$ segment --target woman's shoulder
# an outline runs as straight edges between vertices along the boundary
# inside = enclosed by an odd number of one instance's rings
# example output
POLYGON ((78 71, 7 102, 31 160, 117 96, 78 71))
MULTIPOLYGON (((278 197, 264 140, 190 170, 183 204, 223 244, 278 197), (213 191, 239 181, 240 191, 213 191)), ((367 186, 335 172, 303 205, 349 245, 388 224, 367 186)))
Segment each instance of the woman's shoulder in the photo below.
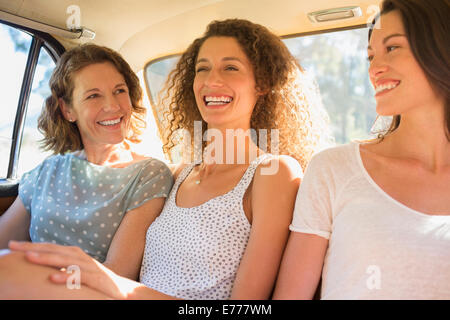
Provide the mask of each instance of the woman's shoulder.
POLYGON ((134 168, 138 170, 138 174, 146 180, 151 180, 155 178, 162 179, 169 181, 173 181, 173 174, 171 169, 169 165, 164 161, 156 158, 150 157, 146 157, 141 160, 135 163, 134 168))
POLYGON ((67 154, 58 154, 49 156, 42 161, 36 168, 42 168, 42 170, 52 170, 64 168, 63 164, 67 161, 71 159, 73 155, 69 153, 67 154))
POLYGON ((297 188, 303 176, 303 171, 299 162, 293 157, 286 155, 269 155, 260 163, 256 169, 254 179, 254 186, 259 189, 273 189, 279 191, 285 188, 294 187, 292 188, 297 188))
POLYGON ((168 165, 165 161, 152 157, 138 154, 133 152, 133 163, 130 165, 134 165, 136 167, 152 167, 167 168, 169 171, 170 169, 168 165))
POLYGON ((171 171, 175 181, 177 178, 184 169, 190 165, 189 163, 178 163, 176 164, 168 164, 169 168, 171 171))
MULTIPOLYGON (((60 172, 64 167, 63 165, 66 159, 65 155, 51 155, 46 158, 37 165, 32 169, 24 173, 21 178, 22 185, 26 180, 31 181, 38 178, 43 175, 53 174, 56 172, 60 172)), ((66 171, 69 167, 68 165, 66 171)))
POLYGON ((357 152, 359 149, 359 142, 352 142, 344 144, 330 147, 322 150, 313 155, 313 156, 308 164, 307 168, 312 167, 317 167, 338 168, 342 169, 346 166, 352 166, 356 163, 357 157, 357 152))
POLYGON ((360 177, 361 175, 360 165, 358 157, 359 147, 359 142, 352 142, 350 143, 331 147, 323 150, 314 155, 306 168, 302 185, 314 185, 318 186, 333 185, 335 189, 356 177, 360 177))
POLYGON ((275 155, 269 154, 258 166, 255 174, 262 175, 274 176, 281 175, 281 176, 285 175, 302 176, 303 172, 302 168, 299 162, 294 158, 288 155, 275 155))
POLYGON ((251 197, 254 204, 259 203, 257 208, 261 209, 279 202, 280 201, 284 202, 290 199, 293 200, 298 191, 299 186, 303 175, 302 169, 300 164, 295 158, 284 155, 271 155, 261 162, 256 169, 251 188, 251 197))

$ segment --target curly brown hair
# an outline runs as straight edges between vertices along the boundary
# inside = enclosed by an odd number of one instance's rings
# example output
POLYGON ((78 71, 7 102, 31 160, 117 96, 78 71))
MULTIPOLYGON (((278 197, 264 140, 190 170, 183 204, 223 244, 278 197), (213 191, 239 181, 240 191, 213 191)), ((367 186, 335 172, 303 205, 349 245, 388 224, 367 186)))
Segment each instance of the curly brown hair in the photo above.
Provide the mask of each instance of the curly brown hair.
POLYGON ((62 99, 67 105, 71 106, 74 87, 74 77, 77 72, 83 68, 92 64, 107 62, 112 63, 118 71, 124 78, 129 91, 130 98, 132 105, 132 112, 130 124, 130 130, 126 139, 132 142, 141 142, 139 136, 146 127, 146 109, 142 104, 142 90, 138 78, 129 65, 121 56, 120 54, 109 48, 92 44, 85 44, 74 48, 66 52, 62 55, 55 68, 50 79, 49 84, 51 91, 51 95, 46 99, 44 107, 38 120, 38 129, 44 136, 41 142, 44 150, 51 150, 55 154, 63 154, 67 152, 80 150, 84 148, 78 127, 76 123, 72 123, 66 120, 61 111, 59 99, 62 99))
MULTIPOLYGON (((196 39, 182 55, 175 68, 169 75, 165 88, 167 91, 161 103, 169 102, 166 109, 164 126, 166 134, 163 138, 164 153, 169 154, 179 141, 178 130, 188 130, 192 138, 194 131, 194 121, 202 121, 203 130, 207 129, 207 125, 202 119, 197 106, 193 90, 193 84, 195 76, 195 65, 199 51, 205 40, 211 37, 232 37, 236 39, 252 64, 256 85, 260 92, 264 92, 257 101, 250 120, 250 127, 255 130, 258 136, 260 129, 279 129, 279 142, 278 149, 280 154, 287 154, 298 160, 304 169, 315 151, 324 146, 324 141, 329 141, 328 120, 326 113, 323 109, 317 87, 306 76, 302 68, 278 36, 269 31, 266 27, 241 19, 230 19, 222 21, 214 21, 209 24, 203 37, 196 39)), ((270 139, 267 144, 267 151, 271 152, 270 139)))

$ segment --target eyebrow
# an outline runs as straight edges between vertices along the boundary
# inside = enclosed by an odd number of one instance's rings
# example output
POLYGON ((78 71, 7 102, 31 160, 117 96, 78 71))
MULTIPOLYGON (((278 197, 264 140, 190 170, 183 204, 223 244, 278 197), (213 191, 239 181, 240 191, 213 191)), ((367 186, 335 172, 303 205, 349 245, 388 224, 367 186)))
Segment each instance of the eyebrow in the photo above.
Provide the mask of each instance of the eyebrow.
POLYGON ((101 91, 97 88, 93 88, 88 90, 87 90, 83 93, 84 95, 92 91, 101 91))
MULTIPOLYGON (((84 94, 86 94, 92 91, 100 91, 100 89, 96 88, 91 88, 93 89, 89 89, 84 92, 84 94)), ((119 87, 126 86, 128 86, 124 83, 119 83, 115 85, 114 88, 114 89, 119 87)))
MULTIPOLYGON (((390 39, 394 37, 406 37, 406 35, 397 33, 393 34, 392 34, 384 38, 382 42, 383 44, 383 45, 390 39)), ((369 50, 373 49, 372 48, 370 45, 366 48, 369 50)))
MULTIPOLYGON (((222 61, 237 61, 241 63, 243 63, 242 60, 237 57, 226 57, 222 58, 222 61)), ((209 60, 205 58, 200 58, 202 59, 197 60, 196 64, 203 62, 208 62, 209 60)))

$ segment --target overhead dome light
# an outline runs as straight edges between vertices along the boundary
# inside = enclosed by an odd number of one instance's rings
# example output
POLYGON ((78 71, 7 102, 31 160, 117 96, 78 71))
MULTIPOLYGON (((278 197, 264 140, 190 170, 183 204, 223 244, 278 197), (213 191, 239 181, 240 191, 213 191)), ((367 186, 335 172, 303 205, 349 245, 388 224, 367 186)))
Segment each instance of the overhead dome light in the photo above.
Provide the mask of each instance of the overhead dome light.
POLYGON ((339 20, 353 18, 360 17, 362 16, 362 12, 361 8, 357 6, 347 7, 330 9, 312 12, 307 14, 308 18, 314 23, 318 23, 339 20))

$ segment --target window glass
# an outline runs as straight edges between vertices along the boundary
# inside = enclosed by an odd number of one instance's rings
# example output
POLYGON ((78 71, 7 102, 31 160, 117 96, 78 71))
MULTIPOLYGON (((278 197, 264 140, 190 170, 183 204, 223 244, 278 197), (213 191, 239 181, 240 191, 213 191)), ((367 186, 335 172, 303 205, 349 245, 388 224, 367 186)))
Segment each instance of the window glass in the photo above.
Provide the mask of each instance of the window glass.
POLYGON ((376 118, 374 92, 368 76, 367 45, 367 38, 368 30, 364 28, 292 38, 283 41, 302 66, 316 81, 319 86, 323 103, 330 117, 330 122, 335 139, 338 144, 346 143, 352 140, 372 138, 370 132, 376 118))
POLYGON ((45 49, 41 47, 41 49, 33 80, 32 89, 28 105, 23 134, 19 160, 18 173, 19 177, 24 173, 32 169, 52 153, 50 152, 45 152, 39 148, 40 144, 40 141, 43 137, 37 128, 37 121, 45 102, 45 99, 50 95, 49 80, 55 65, 53 60, 45 49))
POLYGON ((2 99, 0 123, 0 178, 6 178, 9 162, 9 158, 12 140, 12 135, 21 87, 27 60, 28 52, 30 48, 32 37, 25 33, 16 29, 0 23, 0 41, 1 45, 0 74, 0 90, 2 99))
POLYGON ((179 59, 179 56, 173 56, 175 57, 170 57, 159 60, 149 64, 146 67, 146 72, 145 72, 151 95, 152 101, 156 103, 158 97, 158 93, 162 90, 169 73, 175 66, 179 59))
MULTIPOLYGON (((163 120, 163 110, 159 104, 158 106, 158 100, 162 97, 158 96, 161 94, 170 71, 174 69, 179 59, 179 55, 176 56, 168 57, 151 63, 146 65, 144 72, 145 81, 148 87, 150 104, 153 109, 152 112, 148 112, 147 123, 149 124, 158 130, 158 134, 153 134, 153 140, 159 139, 160 150, 160 154, 162 154, 162 143, 160 136, 162 128, 161 124, 163 120)), ((179 158, 176 151, 170 155, 170 159, 173 163, 178 162, 179 158)), ((143 137, 143 145, 149 138, 143 137)), ((152 141, 153 146, 155 146, 157 141, 152 141)), ((157 154, 154 150, 153 154, 157 154)))
MULTIPOLYGON (((134 145, 134 150, 139 154, 160 159, 163 160, 165 157, 162 147, 162 142, 159 136, 159 130, 158 125, 155 120, 154 114, 151 107, 150 100, 147 95, 147 91, 143 91, 143 105, 147 110, 146 124, 146 128, 141 136, 142 142, 134 145)), ((140 81, 141 87, 145 87, 143 72, 142 70, 137 73, 137 75, 140 81)))
MULTIPOLYGON (((367 44, 367 28, 324 33, 285 39, 283 40, 291 52, 310 76, 315 79, 319 87, 325 109, 328 111, 333 134, 338 145, 357 139, 367 139, 374 136, 370 133, 376 119, 374 93, 368 77, 367 44)), ((179 57, 177 56, 152 62, 147 65, 145 73, 148 87, 152 100, 152 104, 157 103, 157 95, 162 88, 169 73, 175 65, 179 57)), ((162 115, 162 111, 155 107, 160 119, 162 115)))
MULTIPOLYGON (((175 66, 179 59, 179 56, 173 56, 175 57, 170 57, 148 64, 145 69, 145 74, 147 82, 149 89, 151 102, 154 108, 158 101, 159 97, 158 96, 163 88, 168 76, 170 72, 175 66)), ((162 114, 161 110, 157 110, 159 121, 162 121, 162 114)))

